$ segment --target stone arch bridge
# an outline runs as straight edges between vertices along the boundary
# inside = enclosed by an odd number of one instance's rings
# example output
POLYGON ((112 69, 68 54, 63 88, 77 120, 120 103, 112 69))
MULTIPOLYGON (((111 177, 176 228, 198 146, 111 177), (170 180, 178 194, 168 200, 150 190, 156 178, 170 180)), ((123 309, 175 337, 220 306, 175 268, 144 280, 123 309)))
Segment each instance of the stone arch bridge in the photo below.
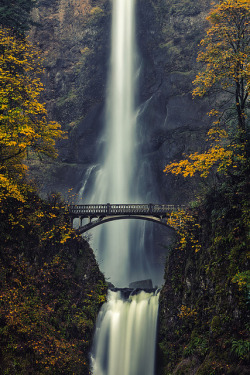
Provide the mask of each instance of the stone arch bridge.
POLYGON ((171 216, 174 212, 185 209, 186 206, 159 204, 108 204, 78 205, 69 205, 68 210, 72 226, 74 225, 74 219, 78 219, 79 226, 77 229, 77 234, 82 234, 97 226, 111 221, 125 219, 135 219, 151 221, 173 229, 171 225, 171 216), (83 224, 84 218, 89 220, 88 224, 83 224))

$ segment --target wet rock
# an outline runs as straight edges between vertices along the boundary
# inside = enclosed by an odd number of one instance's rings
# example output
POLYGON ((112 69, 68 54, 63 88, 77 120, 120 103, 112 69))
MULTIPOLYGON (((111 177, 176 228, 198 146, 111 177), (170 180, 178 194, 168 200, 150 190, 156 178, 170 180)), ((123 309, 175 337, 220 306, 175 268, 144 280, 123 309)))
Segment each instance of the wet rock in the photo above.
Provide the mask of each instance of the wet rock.
POLYGON ((148 280, 141 280, 133 282, 129 284, 129 288, 134 289, 138 288, 143 289, 153 289, 153 284, 151 279, 146 279, 148 280))

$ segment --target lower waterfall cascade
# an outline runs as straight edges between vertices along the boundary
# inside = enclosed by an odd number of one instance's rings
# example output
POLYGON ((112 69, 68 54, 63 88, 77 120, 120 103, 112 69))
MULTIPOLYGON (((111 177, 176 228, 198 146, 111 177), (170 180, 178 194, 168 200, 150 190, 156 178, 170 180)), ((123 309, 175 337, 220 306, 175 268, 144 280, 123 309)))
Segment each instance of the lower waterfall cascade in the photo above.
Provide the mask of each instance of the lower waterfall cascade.
POLYGON ((158 303, 159 295, 158 291, 150 293, 142 291, 135 295, 131 294, 127 299, 122 297, 121 292, 117 291, 109 291, 108 301, 103 306, 99 314, 97 322, 91 359, 92 363, 92 370, 94 375, 153 375, 155 363, 155 345, 158 311, 158 303))

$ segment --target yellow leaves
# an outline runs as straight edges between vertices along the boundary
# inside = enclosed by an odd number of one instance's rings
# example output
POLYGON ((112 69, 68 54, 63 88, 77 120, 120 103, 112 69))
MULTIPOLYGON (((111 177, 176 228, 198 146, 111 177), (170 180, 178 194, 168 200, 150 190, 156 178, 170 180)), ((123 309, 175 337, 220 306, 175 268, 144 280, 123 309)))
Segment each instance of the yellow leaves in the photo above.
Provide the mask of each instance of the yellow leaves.
POLYGON ((71 233, 69 232, 64 233, 62 235, 62 239, 61 237, 60 243, 63 244, 67 242, 67 240, 71 238, 71 233))
POLYGON ((48 242, 55 244, 57 243, 64 244, 75 235, 75 231, 71 227, 70 225, 65 222, 62 215, 62 211, 58 208, 58 209, 54 208, 53 211, 49 211, 47 212, 38 210, 33 214, 29 220, 33 227, 36 227, 36 234, 39 233, 39 237, 42 245, 44 246, 45 243, 48 242), (44 227, 48 227, 47 231, 44 227))
POLYGON ((44 104, 39 102, 39 97, 43 87, 40 77, 43 70, 41 66, 42 61, 37 50, 29 43, 24 39, 17 39, 6 29, 0 28, 0 147, 1 151, 0 160, 0 165, 5 167, 1 170, 0 189, 0 202, 6 194, 19 200, 23 200, 22 194, 18 191, 24 171, 23 167, 28 149, 38 154, 44 154, 50 157, 57 157, 55 146, 56 140, 66 136, 58 123, 48 120, 47 112, 44 104))
POLYGON ((56 218, 57 216, 53 213, 50 212, 49 215, 50 218, 56 218))
POLYGON ((176 230, 176 232, 179 238, 178 245, 179 250, 185 250, 188 246, 197 253, 201 249, 201 245, 200 245, 197 237, 199 232, 200 226, 196 221, 196 219, 190 212, 182 210, 178 210, 171 213, 170 217, 167 220, 167 224, 176 230))
POLYGON ((194 309, 192 309, 186 306, 187 305, 182 305, 180 308, 180 313, 178 315, 179 318, 183 319, 187 318, 196 317, 197 315, 197 311, 194 309))
POLYGON ((239 290, 243 290, 246 289, 250 290, 250 271, 247 271, 243 272, 239 272, 233 277, 232 282, 238 284, 239 290))
POLYGON ((18 184, 16 184, 13 180, 9 178, 5 175, 1 173, 0 174, 0 203, 9 197, 12 197, 18 200, 19 201, 24 202, 25 200, 24 196, 23 195, 20 191, 18 184))
MULTIPOLYGON (((68 305, 70 298, 65 297, 66 301, 59 299, 61 291, 54 287, 54 283, 60 283, 62 279, 66 276, 65 271, 57 268, 57 263, 49 262, 46 265, 46 272, 37 265, 31 265, 30 262, 15 258, 9 254, 7 255, 9 262, 4 262, 0 261, 1 270, 6 271, 5 278, 1 278, 0 314, 4 322, 4 329, 1 330, 1 338, 2 348, 6 343, 6 353, 11 352, 11 358, 29 352, 29 368, 25 367, 22 372, 29 371, 48 374, 61 373, 61 370, 66 373, 75 373, 75 366, 76 362, 83 363, 86 359, 81 349, 84 340, 78 340, 66 333, 68 327, 75 327, 68 318, 64 314, 64 308, 67 313, 72 313, 71 309, 68 305), (6 264, 12 264, 11 272, 6 268, 6 264), (32 362, 36 363, 38 367, 34 368, 32 362), (52 286, 48 284, 50 278, 52 286), (46 291, 47 293, 42 292, 41 289, 46 291), (57 309, 54 308, 57 303, 57 309)), ((63 285, 68 291, 68 283, 72 289, 75 288, 74 279, 69 273, 63 285)), ((80 308, 75 305, 79 318, 83 322, 80 308)), ((82 286, 77 286, 80 293, 82 286)))
POLYGON ((221 113, 216 109, 212 109, 208 115, 214 117, 213 128, 208 131, 208 139, 211 143, 207 151, 200 153, 194 153, 179 162, 173 162, 165 167, 164 172, 187 177, 191 177, 198 173, 201 177, 206 178, 212 170, 223 173, 227 171, 229 167, 236 168, 245 160, 245 135, 242 133, 246 131, 246 100, 249 94, 250 80, 250 2, 242 0, 226 0, 216 5, 209 15, 210 26, 205 37, 200 44, 203 49, 199 54, 197 60, 204 63, 204 70, 197 75, 193 83, 196 86, 193 91, 193 96, 202 96, 214 89, 226 92, 227 107, 225 113, 221 113), (234 133, 240 141, 241 145, 235 141, 231 141, 226 131, 217 127, 226 119, 225 123, 232 120, 231 114, 227 115, 227 109, 231 111, 229 102, 233 96, 234 108, 237 120, 235 121, 236 129, 234 133))
POLYGON ((228 134, 226 130, 218 127, 214 127, 210 129, 207 134, 208 134, 208 139, 206 140, 212 140, 216 142, 220 142, 220 141, 228 139, 228 134))
POLYGON ((213 109, 207 114, 210 116, 216 116, 220 115, 220 112, 217 110, 213 109))
POLYGON ((249 67, 250 62, 249 58, 250 48, 249 43, 250 33, 250 6, 249 1, 231 0, 221 2, 214 7, 207 18, 211 25, 207 32, 206 37, 201 41, 200 45, 203 49, 198 56, 198 61, 205 63, 205 70, 197 75, 193 83, 196 87, 193 91, 193 96, 202 96, 208 92, 215 84, 219 84, 225 91, 243 79, 245 82, 245 90, 249 90, 249 84, 250 80, 249 67))
POLYGON ((240 145, 236 143, 230 144, 228 140, 228 133, 223 129, 216 127, 209 129, 207 142, 211 140, 213 142, 209 149, 203 153, 196 152, 187 156, 187 158, 178 162, 174 162, 167 165, 164 170, 165 173, 171 173, 175 175, 181 175, 184 177, 191 177, 198 173, 202 178, 207 178, 213 167, 216 167, 217 172, 225 173, 230 166, 237 168, 239 163, 244 162, 245 159, 244 154, 244 145, 240 145))
POLYGON ((100 7, 96 6, 94 7, 90 10, 90 14, 93 15, 91 16, 96 15, 94 16, 104 14, 104 12, 100 7))

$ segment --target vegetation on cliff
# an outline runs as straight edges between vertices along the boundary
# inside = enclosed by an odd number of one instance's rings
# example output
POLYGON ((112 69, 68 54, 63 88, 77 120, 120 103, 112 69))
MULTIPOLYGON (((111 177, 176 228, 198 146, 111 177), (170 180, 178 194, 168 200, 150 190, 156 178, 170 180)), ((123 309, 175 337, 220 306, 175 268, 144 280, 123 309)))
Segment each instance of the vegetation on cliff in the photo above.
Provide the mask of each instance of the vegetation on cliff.
MULTIPOLYGON (((49 121, 45 107, 40 101, 40 94, 43 89, 41 82, 42 66, 38 51, 26 40, 23 31, 27 29, 17 25, 10 29, 0 27, 0 244, 0 374, 89 374, 88 357, 95 320, 100 306, 105 301, 106 289, 105 280, 98 267, 93 253, 86 242, 76 236, 70 225, 66 208, 57 194, 52 194, 46 201, 39 198, 36 188, 26 179, 26 164, 27 156, 32 153, 36 157, 56 157, 55 141, 63 136, 59 123, 49 121)), ((9 3, 10 13, 16 15, 15 6, 22 2, 9 3)))
POLYGON ((0 179, 1 183, 0 196, 0 201, 10 196, 20 200, 24 200, 18 182, 21 182, 26 169, 24 162, 28 153, 34 153, 38 156, 45 155, 51 157, 56 157, 55 140, 62 138, 63 134, 58 123, 48 120, 47 112, 44 105, 40 103, 39 97, 43 87, 39 76, 42 72, 41 61, 38 51, 29 43, 24 38, 20 39, 13 35, 12 29, 0 28, 0 35, 0 133, 0 179))
POLYGON ((206 151, 189 155, 186 159, 166 165, 165 172, 184 176, 184 178, 199 174, 205 181, 196 200, 187 211, 182 213, 181 227, 176 217, 178 241, 170 253, 167 263, 165 275, 166 281, 161 294, 159 345, 159 374, 168 374, 245 374, 249 372, 250 347, 249 334, 249 304, 250 282, 249 259, 250 200, 249 191, 249 121, 248 117, 249 73, 249 35, 250 5, 248 0, 225 0, 213 8, 208 17, 211 25, 201 45, 203 49, 199 56, 199 60, 205 63, 204 70, 196 77, 194 95, 204 95, 213 88, 219 94, 210 115, 214 116, 214 122, 208 134, 209 145, 206 151))
POLYGON ((1 205, 0 222, 1 249, 0 254, 0 353, 1 359, 0 370, 2 374, 89 374, 88 359, 95 321, 101 304, 105 301, 106 287, 104 277, 100 272, 93 253, 88 244, 82 238, 77 238, 70 226, 68 217, 58 195, 52 195, 47 202, 40 199, 35 192, 26 190, 25 203, 9 198, 1 205))
POLYGON ((1 0, 0 9, 0 24, 7 28, 11 28, 16 35, 20 37, 24 37, 25 33, 30 27, 33 23, 31 17, 31 11, 36 4, 37 0, 1 0))
POLYGON ((250 45, 250 28, 249 24, 250 14, 250 6, 248 1, 224 1, 213 10, 208 17, 211 24, 206 36, 200 44, 203 49, 198 56, 198 60, 204 63, 205 69, 199 73, 194 81, 196 87, 193 91, 193 96, 204 96, 212 91, 216 99, 216 108, 212 109, 209 115, 215 117, 212 128, 208 131, 208 140, 211 145, 203 154, 196 153, 189 155, 187 159, 167 165, 164 171, 172 173, 176 175, 180 174, 186 177, 198 173, 203 177, 207 177, 212 168, 216 166, 217 172, 225 172, 230 166, 236 168, 241 163, 246 162, 246 158, 249 154, 249 130, 247 126, 247 116, 250 79, 249 65, 250 45), (218 92, 222 97, 216 96, 218 92))

